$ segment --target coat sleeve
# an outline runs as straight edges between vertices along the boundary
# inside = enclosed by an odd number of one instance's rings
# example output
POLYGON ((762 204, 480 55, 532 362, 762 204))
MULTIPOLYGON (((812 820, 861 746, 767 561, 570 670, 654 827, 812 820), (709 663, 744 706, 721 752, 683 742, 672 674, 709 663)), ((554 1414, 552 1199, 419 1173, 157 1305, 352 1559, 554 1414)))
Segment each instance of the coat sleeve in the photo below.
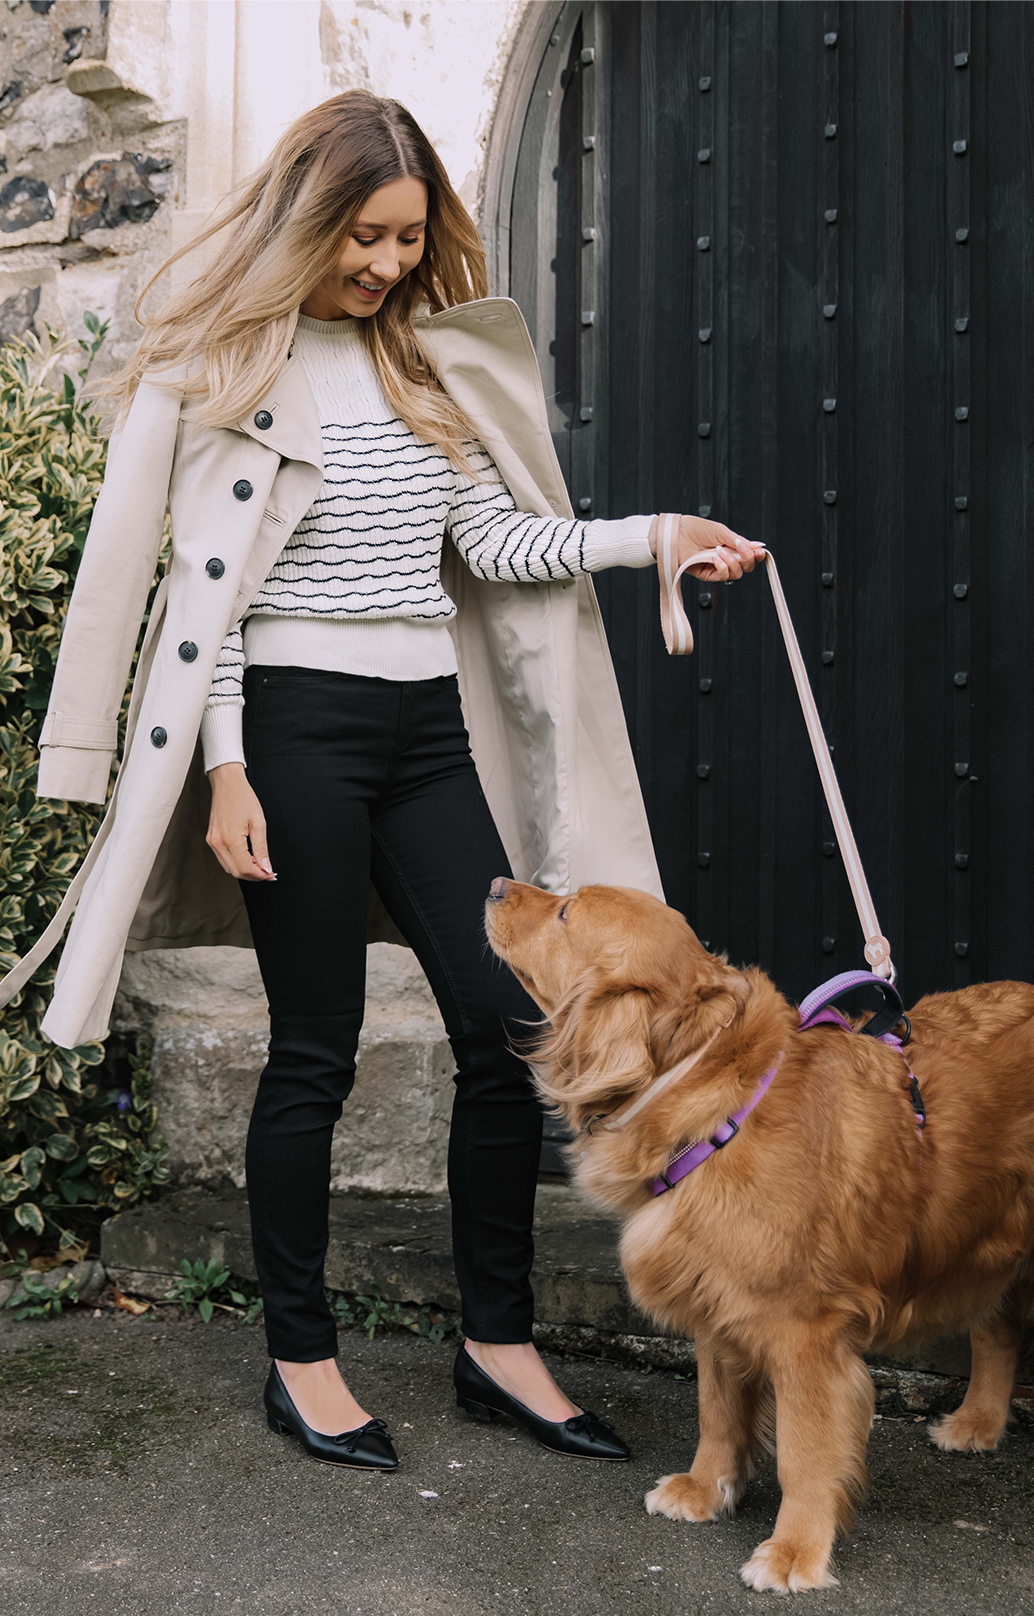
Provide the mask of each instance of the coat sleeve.
POLYGON ((182 394, 176 386, 141 381, 121 427, 111 437, 103 483, 95 505, 64 626, 48 710, 41 733, 37 796, 104 803, 117 739, 118 718, 161 541, 175 447, 182 394))

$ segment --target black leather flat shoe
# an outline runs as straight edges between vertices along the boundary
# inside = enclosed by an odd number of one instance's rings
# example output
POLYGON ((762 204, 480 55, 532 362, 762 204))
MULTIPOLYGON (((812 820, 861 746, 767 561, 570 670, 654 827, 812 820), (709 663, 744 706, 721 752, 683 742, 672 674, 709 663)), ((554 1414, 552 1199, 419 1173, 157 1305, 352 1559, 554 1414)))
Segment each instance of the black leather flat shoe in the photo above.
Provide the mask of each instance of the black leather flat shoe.
POLYGON ((455 1360, 453 1374, 458 1406, 477 1422, 487 1424, 501 1415, 507 1416, 523 1426, 547 1449, 570 1456, 615 1461, 628 1461, 632 1453, 609 1425, 588 1411, 559 1422, 550 1422, 537 1415, 493 1381, 461 1346, 455 1360))
POLYGON ((271 1365, 264 1393, 264 1400, 269 1428, 275 1433, 293 1435, 299 1438, 306 1452, 312 1457, 324 1463, 374 1470, 387 1471, 397 1469, 399 1461, 385 1422, 379 1419, 371 1419, 362 1426, 332 1436, 314 1430, 304 1422, 292 1401, 274 1361, 271 1365))

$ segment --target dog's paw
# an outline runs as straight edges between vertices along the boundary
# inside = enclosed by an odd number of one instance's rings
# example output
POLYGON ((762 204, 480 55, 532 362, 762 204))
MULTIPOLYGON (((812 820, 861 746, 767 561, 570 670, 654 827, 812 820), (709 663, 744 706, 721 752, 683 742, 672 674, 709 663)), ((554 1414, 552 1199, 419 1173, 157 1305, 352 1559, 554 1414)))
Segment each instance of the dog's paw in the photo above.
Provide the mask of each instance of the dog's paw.
POLYGON ((699 1523, 716 1519, 721 1514, 732 1514, 739 1495, 730 1479, 722 1477, 707 1485, 685 1472, 662 1477, 645 1498, 646 1511, 651 1514, 662 1514, 672 1519, 699 1523))
POLYGON ((840 1586, 830 1570, 829 1555, 826 1549, 772 1538, 760 1544, 749 1561, 741 1569, 741 1578, 747 1586, 757 1591, 769 1590, 781 1593, 794 1593, 840 1586))
POLYGON ((999 1415, 975 1408, 967 1410, 964 1403, 957 1411, 929 1424, 928 1431, 931 1441, 944 1451, 992 1451, 997 1448, 1004 1433, 1004 1425, 999 1415))

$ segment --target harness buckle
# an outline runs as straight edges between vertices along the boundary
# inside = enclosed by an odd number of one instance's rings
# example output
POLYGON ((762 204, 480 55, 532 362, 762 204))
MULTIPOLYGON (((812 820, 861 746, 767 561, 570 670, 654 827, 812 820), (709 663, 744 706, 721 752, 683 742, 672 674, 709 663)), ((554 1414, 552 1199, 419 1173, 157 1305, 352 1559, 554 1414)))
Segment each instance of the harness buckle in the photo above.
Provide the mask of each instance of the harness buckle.
POLYGON ((709 1142, 713 1147, 717 1151, 725 1147, 736 1135, 740 1130, 740 1125, 735 1122, 730 1116, 725 1119, 726 1124, 732 1131, 726 1139, 719 1141, 716 1136, 712 1136, 709 1142))
POLYGON ((917 1120, 917 1124, 920 1130, 924 1129, 927 1121, 925 1104, 923 1100, 918 1082, 914 1075, 910 1071, 910 1098, 917 1120))

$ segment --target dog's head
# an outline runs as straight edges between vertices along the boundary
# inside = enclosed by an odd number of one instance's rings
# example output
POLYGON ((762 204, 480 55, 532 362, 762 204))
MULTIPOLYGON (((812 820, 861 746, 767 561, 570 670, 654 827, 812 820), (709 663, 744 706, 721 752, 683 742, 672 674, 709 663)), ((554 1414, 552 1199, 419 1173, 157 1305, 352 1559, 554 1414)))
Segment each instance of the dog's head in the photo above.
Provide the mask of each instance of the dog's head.
POLYGON ((630 888, 588 886, 563 897, 502 877, 493 881, 486 907, 486 929, 491 948, 512 969, 551 1024, 531 1056, 540 1090, 577 1129, 593 1113, 611 1109, 648 1083, 652 1076, 690 1054, 740 1011, 750 989, 745 977, 705 950, 682 915, 646 893, 630 888))

